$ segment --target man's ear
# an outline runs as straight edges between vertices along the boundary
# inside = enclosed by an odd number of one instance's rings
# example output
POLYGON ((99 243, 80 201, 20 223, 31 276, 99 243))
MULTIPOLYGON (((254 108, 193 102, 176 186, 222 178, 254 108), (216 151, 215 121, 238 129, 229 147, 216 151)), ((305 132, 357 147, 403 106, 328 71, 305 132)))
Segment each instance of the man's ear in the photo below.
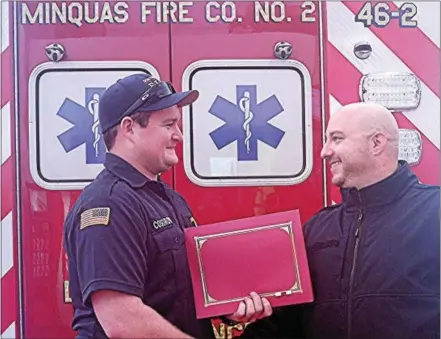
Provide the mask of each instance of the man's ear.
POLYGON ((387 143, 387 139, 386 135, 382 132, 376 132, 372 137, 373 153, 374 155, 378 155, 382 153, 385 148, 387 143))
POLYGON ((120 132, 127 137, 129 137, 132 135, 133 135, 134 130, 133 129, 135 123, 132 119, 128 117, 124 117, 120 124, 120 132))

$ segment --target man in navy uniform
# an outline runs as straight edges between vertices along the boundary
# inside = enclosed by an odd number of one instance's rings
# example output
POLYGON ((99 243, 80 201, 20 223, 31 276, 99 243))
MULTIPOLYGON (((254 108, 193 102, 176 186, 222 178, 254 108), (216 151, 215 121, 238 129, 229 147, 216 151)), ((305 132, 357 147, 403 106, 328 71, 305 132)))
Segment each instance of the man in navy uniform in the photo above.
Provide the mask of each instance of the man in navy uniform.
MULTIPOLYGON (((181 195, 156 179, 159 173, 165 172, 178 162, 175 147, 184 138, 179 128, 180 107, 193 103, 200 95, 196 90, 176 94, 171 85, 144 74, 134 74, 118 81, 106 90, 99 103, 99 119, 104 140, 108 150, 103 170, 92 183, 85 188, 65 221, 64 234, 64 244, 68 257, 70 289, 74 310, 73 329, 78 332, 77 338, 155 338, 213 338, 214 334, 210 320, 198 320, 196 316, 190 276, 184 242, 184 228, 194 226, 191 210, 181 195)), ((240 304, 236 313, 229 316, 230 320, 247 322, 271 315, 271 307, 267 300, 253 293, 240 304)))

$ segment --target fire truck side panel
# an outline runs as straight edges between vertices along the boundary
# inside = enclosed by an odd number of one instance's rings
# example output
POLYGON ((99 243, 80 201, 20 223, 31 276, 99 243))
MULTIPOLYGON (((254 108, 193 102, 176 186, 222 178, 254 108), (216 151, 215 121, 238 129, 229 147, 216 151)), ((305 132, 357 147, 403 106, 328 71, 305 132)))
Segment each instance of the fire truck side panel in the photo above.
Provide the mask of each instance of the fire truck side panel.
MULTIPOLYGON (((31 131, 51 127, 38 125, 35 119, 30 119, 31 109, 41 100, 50 98, 70 84, 62 81, 43 93, 40 98, 28 98, 36 90, 29 85, 39 82, 31 77, 37 66, 48 62, 44 47, 56 41, 66 47, 66 56, 58 65, 67 65, 71 62, 142 61, 151 64, 163 79, 172 81, 177 89, 200 87, 202 103, 207 102, 206 93, 217 94, 239 107, 239 113, 249 114, 253 111, 242 106, 235 94, 247 95, 238 89, 225 96, 225 86, 241 86, 249 91, 255 83, 244 81, 233 72, 231 78, 220 75, 228 67, 234 70, 250 66, 261 67, 263 75, 273 80, 257 84, 257 103, 267 99, 268 89, 283 102, 281 93, 292 93, 292 98, 298 98, 299 93, 272 74, 285 61, 275 58, 274 50, 276 43, 287 42, 293 45, 292 56, 287 60, 310 84, 310 125, 299 134, 312 138, 301 146, 308 147, 311 170, 304 171, 304 179, 268 184, 264 180, 252 182, 256 169, 236 183, 198 177, 197 168, 193 163, 196 147, 213 165, 211 174, 228 169, 231 164, 231 152, 238 141, 217 150, 228 159, 211 159, 210 151, 222 143, 211 138, 213 130, 207 130, 204 146, 197 143, 205 128, 219 127, 226 123, 208 106, 204 112, 198 105, 183 110, 183 128, 187 142, 178 147, 179 165, 161 176, 188 200, 196 220, 200 224, 300 208, 303 223, 326 202, 340 202, 339 190, 330 183, 329 169, 324 169, 319 155, 323 138, 323 130, 330 115, 343 105, 360 101, 360 80, 364 75, 386 72, 407 72, 415 74, 421 84, 421 101, 416 109, 394 112, 400 128, 419 132, 421 136, 422 157, 412 168, 423 183, 439 185, 440 161, 440 90, 439 86, 440 68, 439 1, 409 2, 406 6, 416 7, 417 28, 399 27, 399 19, 392 20, 382 27, 372 24, 368 27, 354 20, 366 2, 314 2, 313 22, 301 22, 302 2, 287 2, 286 12, 292 22, 257 23, 255 19, 251 1, 236 1, 237 15, 243 18, 243 22, 207 22, 204 7, 208 2, 195 2, 191 12, 195 22, 188 24, 159 24, 151 20, 141 24, 140 6, 131 6, 128 10, 130 19, 123 24, 85 24, 78 28, 71 23, 21 25, 20 2, 2 2, 2 52, 1 123, 2 143, 1 192, 2 263, 1 292, 1 336, 7 338, 71 338, 72 309, 66 287, 67 275, 66 261, 61 241, 64 218, 80 194, 78 189, 45 189, 38 185, 32 173, 31 154, 31 131), (371 57, 361 60, 354 54, 354 45, 367 41, 372 47, 371 57), (204 84, 202 75, 211 68, 218 68, 204 84), (14 19, 14 7, 19 16, 14 19), (264 95, 260 88, 266 88, 264 95)), ((243 327, 230 328, 216 323, 215 333, 220 339, 238 333, 243 327)), ((281 114, 267 121, 283 131, 290 127, 281 114)), ((385 2, 390 10, 397 10, 404 2, 385 2)), ((211 16, 221 15, 221 8, 211 7, 211 16)), ((274 150, 257 140, 258 150, 274 150)), ((297 155, 302 151, 296 143, 292 143, 292 152, 297 155)), ((32 13, 39 3, 29 1, 27 5, 32 13)), ((53 156, 53 168, 60 166, 60 161, 53 156)), ((277 171, 281 162, 274 162, 273 171, 277 171)), ((370 19, 378 22, 378 14, 370 19)), ((290 107, 284 114, 292 112, 290 107)))
MULTIPOLYGON (((388 72, 401 72, 412 73, 419 79, 421 88, 421 98, 418 108, 393 112, 400 128, 419 132, 421 136, 421 157, 418 163, 412 165, 412 169, 423 183, 439 185, 440 181, 440 80, 440 3, 431 1, 411 2, 406 5, 415 15, 410 19, 417 22, 417 27, 400 27, 400 18, 392 20, 385 25, 382 17, 371 16, 372 20, 368 28, 355 19, 367 2, 348 1, 340 2, 329 1, 327 5, 327 52, 326 57, 327 69, 326 76, 330 99, 330 115, 343 105, 360 101, 360 81, 363 75, 388 72), (358 59, 353 51, 356 45, 364 42, 369 43, 372 49, 371 55, 365 59, 358 59), (381 19, 384 25, 375 24, 381 19)), ((333 202, 341 201, 339 190, 328 182, 333 202)), ((390 11, 397 11, 405 2, 385 2, 390 11)))
MULTIPOLYGON (((20 145, 21 203, 22 219, 21 226, 22 242, 20 250, 23 256, 23 281, 24 337, 29 338, 35 337, 56 338, 74 337, 74 333, 71 329, 72 313, 72 305, 64 300, 69 297, 65 292, 64 282, 67 278, 66 263, 62 243, 62 227, 66 215, 81 192, 77 190, 46 190, 37 185, 31 176, 29 157, 29 133, 32 122, 28 120, 29 112, 28 84, 31 73, 36 66, 47 61, 44 46, 54 42, 62 43, 67 53, 63 62, 76 61, 125 61, 140 60, 153 64, 162 78, 169 79, 169 25, 156 25, 152 22, 141 24, 138 18, 137 7, 131 6, 130 15, 133 19, 122 25, 96 24, 77 27, 70 25, 22 25, 18 31, 19 51, 18 57, 20 90, 19 95, 20 132, 21 136, 20 145)), ((30 9, 37 3, 27 3, 30 9)), ((44 92, 43 96, 51 96, 51 92, 44 92)), ((57 159, 53 159, 53 166, 57 166, 57 159)), ((165 176, 165 180, 172 178, 170 174, 165 176)), ((52 91, 58 91, 56 85, 52 91)), ((69 86, 63 83, 58 86, 69 86)))
POLYGON ((19 308, 18 303, 19 272, 18 261, 18 249, 16 194, 16 176, 15 129, 16 123, 14 114, 15 110, 14 84, 14 53, 13 22, 12 18, 13 8, 13 2, 1 2, 1 19, 2 23, 1 40, 1 91, 0 95, 1 133, 1 213, 0 221, 1 235, 1 294, 0 298, 1 320, 0 337, 9 338, 15 337, 20 325, 18 317, 19 308))
MULTIPOLYGON (((223 185, 222 179, 212 184, 205 184, 194 183, 189 177, 191 171, 196 171, 194 162, 192 166, 188 164, 198 156, 197 152, 203 152, 213 147, 213 141, 198 136, 204 128, 208 134, 212 127, 204 123, 211 121, 207 113, 208 106, 194 106, 183 111, 184 133, 188 147, 184 157, 185 142, 179 149, 180 162, 175 169, 175 188, 184 194, 193 210, 197 223, 203 224, 299 208, 304 222, 323 205, 324 197, 323 168, 319 155, 322 136, 322 116, 320 95, 322 79, 320 75, 320 41, 318 3, 314 12, 315 22, 305 23, 300 22, 301 2, 291 2, 286 7, 286 15, 292 18, 292 23, 255 23, 253 15, 254 2, 236 2, 237 15, 244 19, 241 26, 236 23, 207 23, 204 19, 196 20, 190 25, 172 25, 172 56, 173 82, 191 88, 191 79, 194 79, 193 86, 201 91, 200 102, 205 102, 205 93, 210 91, 214 93, 212 99, 226 87, 240 85, 252 85, 251 79, 235 79, 236 72, 253 64, 257 60, 278 61, 274 54, 274 48, 278 42, 287 41, 293 45, 292 59, 299 61, 305 66, 311 78, 312 92, 312 158, 313 166, 310 173, 302 183, 278 185, 267 185, 264 178, 260 183, 248 183, 253 173, 236 185, 223 185), (196 72, 203 73, 211 68, 220 67, 218 71, 210 73, 209 80, 197 82, 196 72), (230 75, 226 77, 221 75, 232 63, 230 75), (201 144, 208 140, 202 147, 197 144, 199 139, 201 144), (197 63, 192 72, 191 65, 197 63)), ((267 79, 275 96, 292 84, 284 83, 283 78, 276 81, 270 76, 274 70, 261 67, 259 85, 267 79)), ((197 2, 194 9, 197 14, 202 12, 206 2, 197 2)), ((295 116, 302 113, 288 108, 282 114, 295 116)), ((298 153, 301 146, 292 144, 291 149, 292 153, 298 153)), ((291 93, 293 97, 300 97, 300 92, 293 88, 291 93)), ((236 104, 233 90, 227 100, 236 104)), ((239 145, 238 141, 228 145, 235 150, 239 145)), ((202 157, 208 162, 214 159, 206 154, 202 157)), ((220 10, 212 9, 212 16, 220 14, 220 10)), ((258 141, 257 145, 258 153, 264 145, 258 141)), ((261 94, 258 101, 265 100, 267 95, 261 94)), ((219 153, 224 155, 228 160, 225 149, 221 149, 219 153)), ((274 125, 281 128, 287 127, 276 123, 274 118, 274 125)), ((255 161, 249 161, 250 165, 259 161, 256 156, 255 161)), ((219 119, 217 127, 225 123, 219 119)), ((212 166, 212 173, 216 171, 216 166, 212 166)), ((257 93, 261 87, 257 86, 257 93)), ((293 117, 292 123, 296 123, 293 117)))

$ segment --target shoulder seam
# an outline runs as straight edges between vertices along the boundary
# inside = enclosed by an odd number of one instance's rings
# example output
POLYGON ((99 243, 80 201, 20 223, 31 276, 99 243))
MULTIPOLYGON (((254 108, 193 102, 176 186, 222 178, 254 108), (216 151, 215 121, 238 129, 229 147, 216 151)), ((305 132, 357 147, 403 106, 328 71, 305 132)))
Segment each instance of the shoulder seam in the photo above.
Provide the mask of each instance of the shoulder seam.
POLYGON ((109 189, 109 197, 112 196, 112 195, 114 188, 116 185, 120 180, 115 180, 112 184, 109 189))
POLYGON ((314 224, 318 217, 319 218, 320 218, 322 213, 323 213, 326 211, 332 210, 342 206, 341 202, 337 204, 332 205, 324 207, 323 207, 312 215, 304 224, 304 232, 306 232, 306 229, 309 229, 313 226, 310 224, 314 224))
POLYGON ((342 203, 337 203, 332 205, 326 206, 321 208, 317 213, 320 213, 327 210, 331 210, 339 207, 342 206, 342 203))
POLYGON ((417 183, 416 188, 422 190, 440 190, 440 187, 435 185, 430 185, 422 183, 418 182, 420 183, 417 183))

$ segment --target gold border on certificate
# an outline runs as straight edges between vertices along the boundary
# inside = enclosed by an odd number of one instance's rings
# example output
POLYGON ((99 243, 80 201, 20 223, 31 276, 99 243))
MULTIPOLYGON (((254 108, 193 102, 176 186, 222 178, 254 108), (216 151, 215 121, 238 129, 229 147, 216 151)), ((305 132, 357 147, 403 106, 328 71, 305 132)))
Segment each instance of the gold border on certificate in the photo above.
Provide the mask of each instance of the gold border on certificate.
POLYGON ((212 239, 234 235, 255 232, 272 229, 279 228, 287 232, 290 238, 292 247, 292 253, 294 261, 295 281, 294 285, 290 289, 283 291, 273 291, 259 294, 262 297, 279 297, 285 295, 290 295, 294 293, 302 293, 303 291, 299 277, 300 275, 294 240, 294 234, 291 222, 260 227, 233 231, 195 237, 196 247, 200 273, 204 297, 204 305, 206 306, 222 304, 239 301, 243 300, 246 296, 231 299, 221 300, 217 300, 210 296, 207 289, 205 275, 202 264, 202 259, 201 250, 203 245, 208 241, 212 239))

